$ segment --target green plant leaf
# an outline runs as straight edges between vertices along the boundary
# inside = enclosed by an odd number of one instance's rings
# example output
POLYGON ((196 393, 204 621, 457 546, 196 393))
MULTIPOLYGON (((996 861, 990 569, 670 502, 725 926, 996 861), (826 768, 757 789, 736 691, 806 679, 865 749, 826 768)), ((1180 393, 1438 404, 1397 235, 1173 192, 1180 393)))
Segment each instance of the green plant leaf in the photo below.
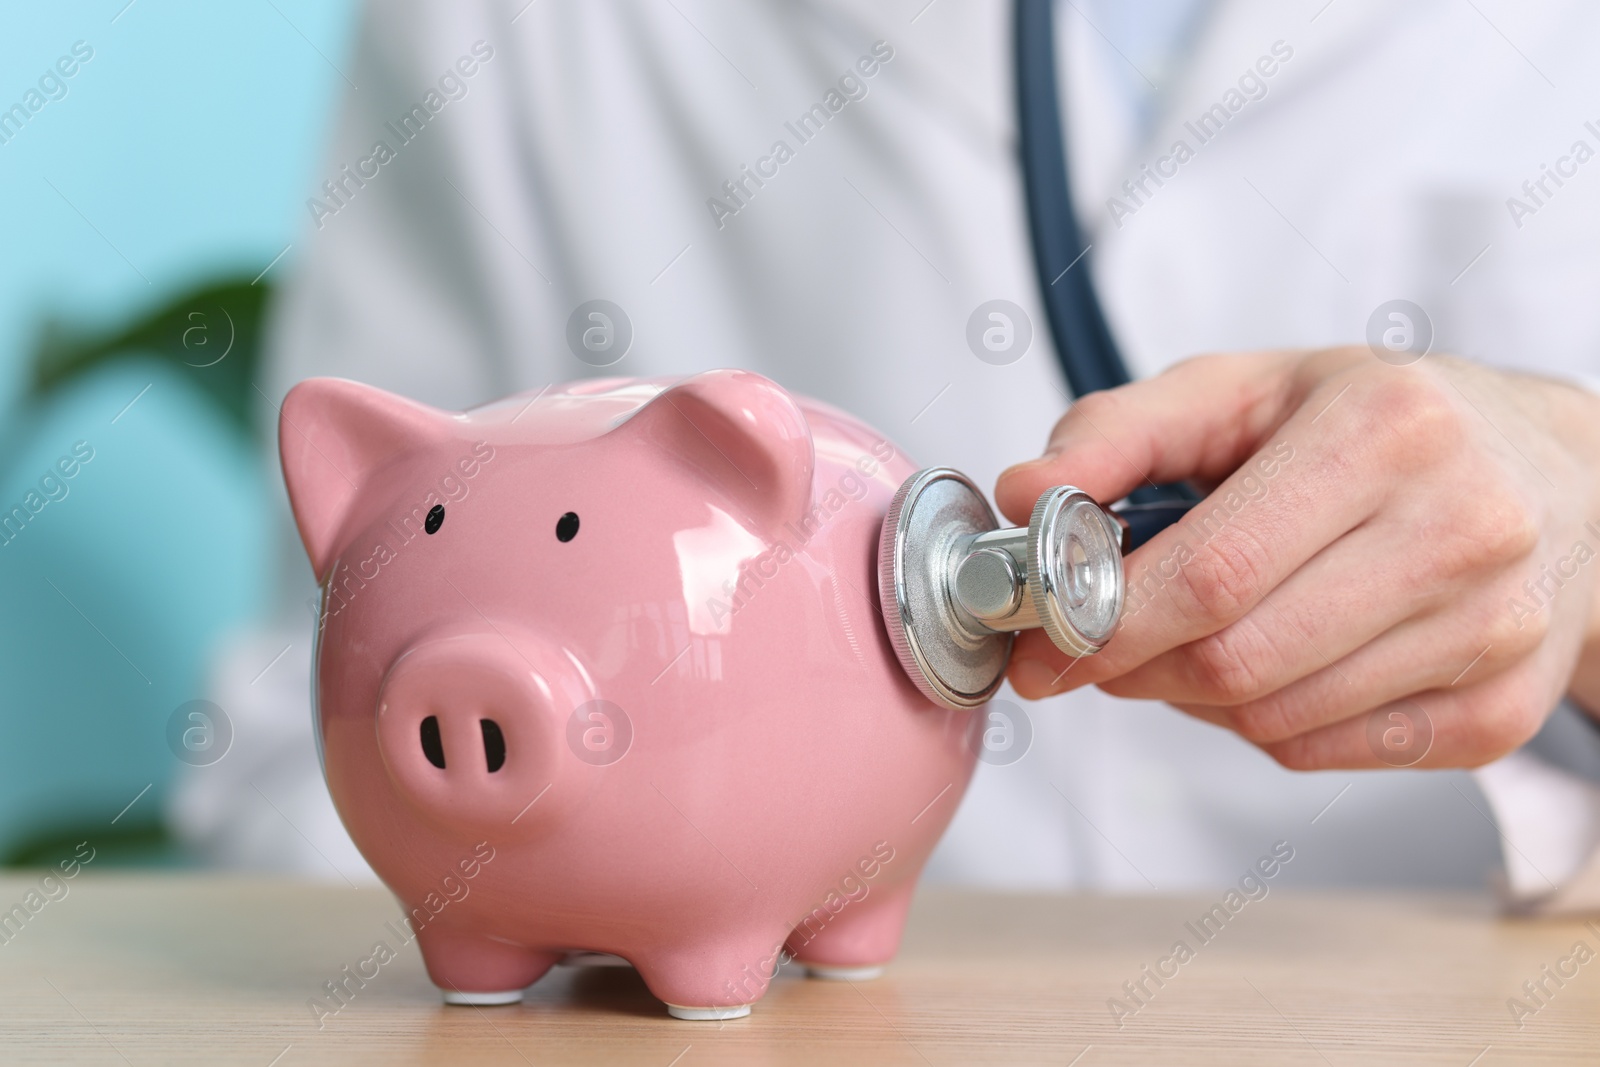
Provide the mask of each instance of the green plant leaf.
POLYGON ((121 359, 158 357, 169 360, 215 401, 243 433, 252 434, 263 422, 254 384, 259 359, 264 319, 274 289, 268 284, 239 277, 208 281, 186 291, 124 325, 86 331, 58 318, 46 319, 32 355, 30 388, 33 397, 42 398, 86 374, 121 359))

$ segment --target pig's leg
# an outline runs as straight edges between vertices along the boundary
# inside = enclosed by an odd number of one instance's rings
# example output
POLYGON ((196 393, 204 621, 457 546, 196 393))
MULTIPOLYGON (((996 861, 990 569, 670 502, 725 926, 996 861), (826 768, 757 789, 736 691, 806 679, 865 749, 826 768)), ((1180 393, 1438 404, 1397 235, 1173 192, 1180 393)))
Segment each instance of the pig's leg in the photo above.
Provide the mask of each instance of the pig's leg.
POLYGON ((712 945, 694 945, 674 952, 633 958, 633 963, 653 994, 666 1003, 669 1014, 676 1018, 695 1021, 714 1021, 748 1016, 751 1004, 765 993, 780 956, 782 933, 770 934, 712 945))
POLYGON ((524 989, 545 974, 561 957, 561 953, 539 952, 479 935, 455 931, 431 923, 418 932, 419 945, 429 977, 441 990, 446 1003, 468 1005, 510 1004, 521 1000, 524 989))
POLYGON ((898 885, 872 888, 868 896, 858 901, 849 901, 838 913, 830 915, 823 909, 816 910, 791 933, 787 945, 792 958, 806 966, 809 977, 842 980, 867 980, 879 977, 897 951, 915 887, 914 879, 898 885))

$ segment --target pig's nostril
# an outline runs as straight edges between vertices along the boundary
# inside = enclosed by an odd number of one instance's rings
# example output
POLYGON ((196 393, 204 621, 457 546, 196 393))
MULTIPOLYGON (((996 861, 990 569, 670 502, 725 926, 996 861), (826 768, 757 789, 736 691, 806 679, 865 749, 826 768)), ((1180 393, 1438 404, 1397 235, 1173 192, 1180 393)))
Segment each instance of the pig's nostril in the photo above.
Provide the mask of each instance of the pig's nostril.
POLYGON ((504 765, 506 753, 505 743, 502 731, 495 721, 483 718, 480 722, 482 732, 488 771, 493 774, 504 765))
POLYGON ((438 768, 444 769, 446 764, 439 723, 437 717, 429 715, 420 723, 420 736, 422 749, 429 762, 438 768))

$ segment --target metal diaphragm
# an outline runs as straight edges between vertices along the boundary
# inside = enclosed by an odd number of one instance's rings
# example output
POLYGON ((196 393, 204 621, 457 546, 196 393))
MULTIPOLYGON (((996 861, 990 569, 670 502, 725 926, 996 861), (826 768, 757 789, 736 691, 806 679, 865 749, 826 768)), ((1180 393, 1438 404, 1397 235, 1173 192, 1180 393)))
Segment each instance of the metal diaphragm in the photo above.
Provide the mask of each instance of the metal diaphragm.
POLYGON ((951 597, 952 561, 958 545, 969 544, 974 536, 999 529, 999 522, 980 491, 967 477, 950 468, 929 468, 909 478, 895 494, 881 529, 878 570, 880 605, 892 645, 906 674, 930 700, 951 708, 973 708, 987 702, 1003 681, 1014 638, 1012 632, 982 632, 951 597))
POLYGON ((1033 511, 1028 530, 1029 560, 1028 587, 1040 623, 1053 643, 1069 656, 1080 657, 1097 653, 1109 640, 1119 622, 1126 594, 1121 548, 1122 530, 1113 518, 1082 490, 1063 485, 1041 495, 1033 511))

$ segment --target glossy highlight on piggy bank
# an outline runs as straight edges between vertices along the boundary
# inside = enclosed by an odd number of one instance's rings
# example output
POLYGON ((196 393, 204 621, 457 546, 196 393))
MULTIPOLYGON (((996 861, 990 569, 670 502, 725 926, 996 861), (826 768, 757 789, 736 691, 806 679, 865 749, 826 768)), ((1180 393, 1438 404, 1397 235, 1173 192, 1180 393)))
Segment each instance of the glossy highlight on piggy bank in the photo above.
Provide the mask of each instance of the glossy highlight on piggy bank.
POLYGON ((746 1014, 786 957, 820 977, 870 978, 894 956, 918 875, 963 794, 974 765, 979 713, 934 707, 902 673, 878 612, 876 567, 880 527, 894 491, 915 466, 881 435, 840 411, 788 393, 759 374, 722 370, 678 380, 597 379, 512 397, 461 413, 441 411, 348 380, 312 379, 293 388, 282 405, 280 449, 293 512, 322 593, 316 661, 317 734, 329 789, 353 840, 408 913, 430 914, 415 932, 429 975, 450 1003, 508 1003, 562 959, 596 952, 626 959, 677 1018, 720 1019, 746 1014), (483 841, 496 850, 465 899, 434 915, 425 903, 445 874, 483 841))

